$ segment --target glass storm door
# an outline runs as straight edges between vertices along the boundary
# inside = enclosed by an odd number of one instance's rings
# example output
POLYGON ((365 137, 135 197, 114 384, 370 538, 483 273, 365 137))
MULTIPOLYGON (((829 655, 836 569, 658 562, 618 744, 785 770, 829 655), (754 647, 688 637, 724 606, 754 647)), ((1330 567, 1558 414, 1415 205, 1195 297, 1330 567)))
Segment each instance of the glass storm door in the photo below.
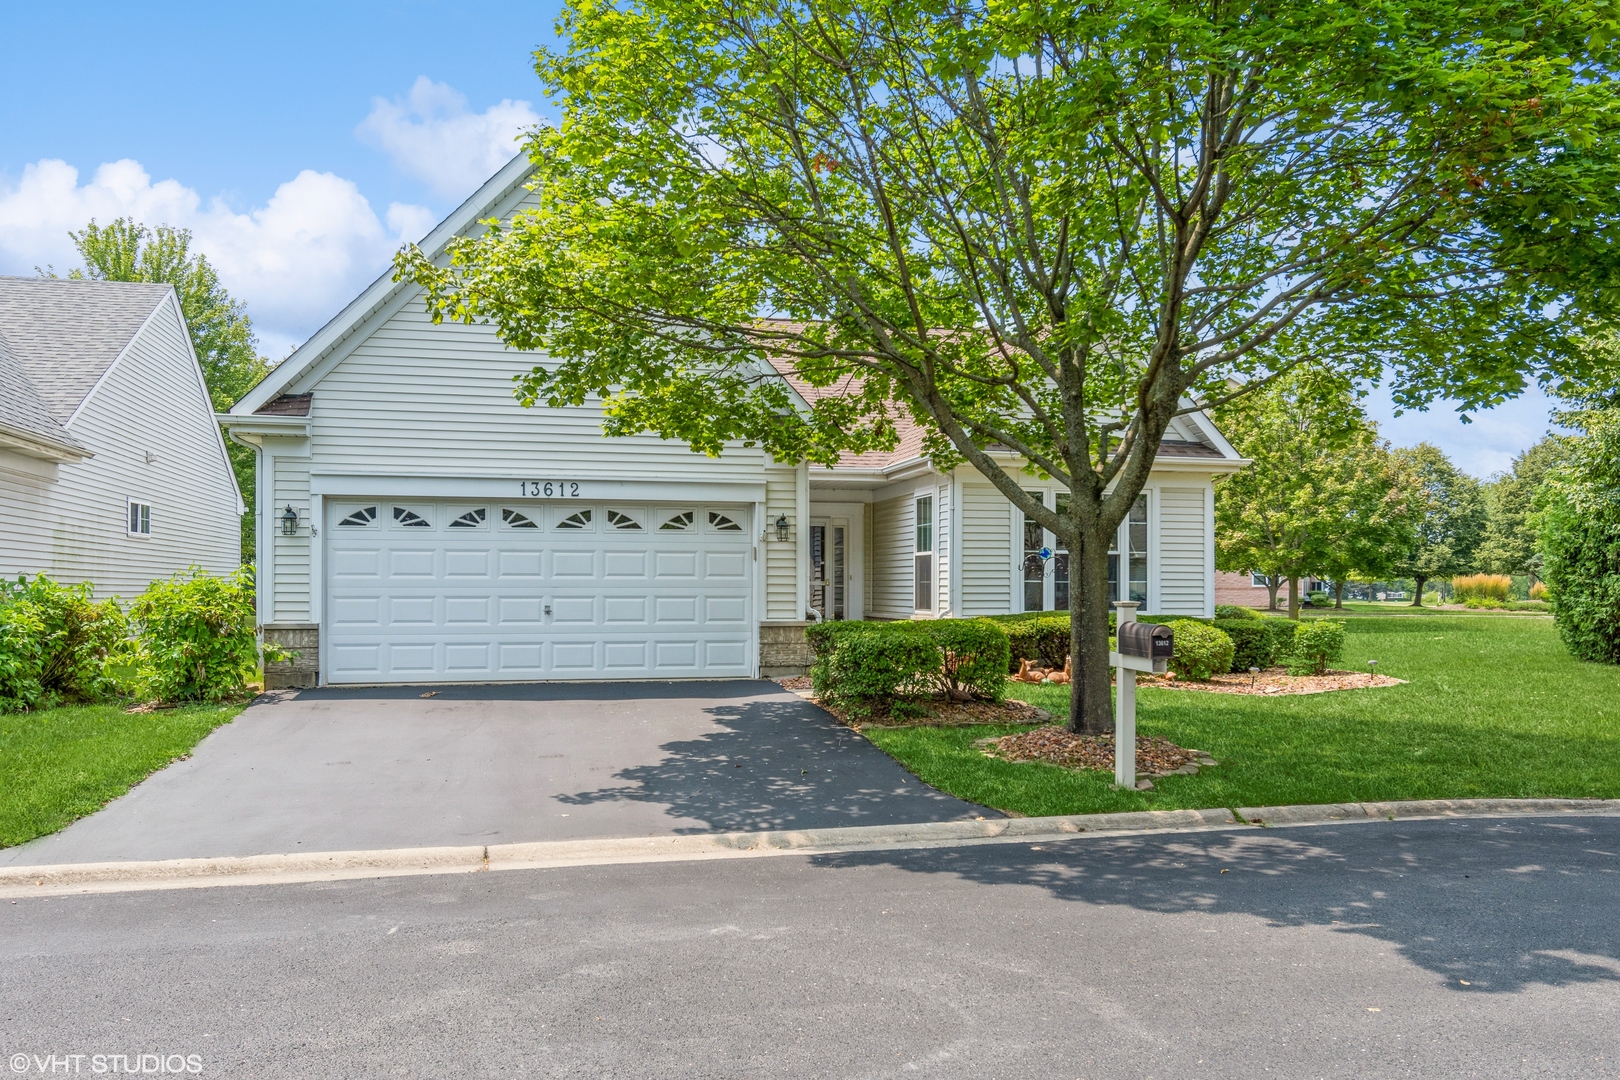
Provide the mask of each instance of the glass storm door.
POLYGON ((847 546, 848 524, 844 519, 812 519, 810 527, 810 578, 809 585, 810 605, 826 620, 839 621, 847 618, 847 546))

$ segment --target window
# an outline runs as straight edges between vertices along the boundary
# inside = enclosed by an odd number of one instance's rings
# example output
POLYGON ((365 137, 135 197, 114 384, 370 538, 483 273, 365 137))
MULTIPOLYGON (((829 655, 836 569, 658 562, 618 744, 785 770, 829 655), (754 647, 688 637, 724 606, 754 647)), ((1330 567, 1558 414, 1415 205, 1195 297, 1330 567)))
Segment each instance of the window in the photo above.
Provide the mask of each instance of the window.
MULTIPOLYGON (((1070 606, 1070 588, 1069 555, 1065 543, 1054 536, 1052 561, 1053 569, 1053 609, 1057 611, 1067 611, 1070 606)), ((1061 492, 1055 495, 1055 510, 1059 517, 1065 517, 1069 511, 1069 493, 1061 492)))
POLYGON ((934 605, 933 542, 933 496, 923 496, 915 500, 914 583, 914 606, 916 610, 932 610, 934 605))
POLYGON ((416 528, 431 527, 430 521, 425 517, 407 508, 399 506, 394 506, 392 511, 394 519, 399 526, 416 528))
POLYGON ((151 536, 151 510, 150 505, 130 500, 128 504, 127 533, 132 536, 151 536))
POLYGON ((632 530, 637 531, 641 530, 641 525, 628 515, 619 511, 609 509, 607 513, 607 520, 610 526, 617 530, 632 530))
POLYGON ((467 511, 450 522, 450 528, 479 528, 485 523, 488 511, 484 508, 477 508, 467 511))
POLYGON ((660 530, 685 530, 691 527, 694 521, 694 511, 685 511, 673 515, 660 526, 660 530))
POLYGON ((1142 493, 1137 498, 1109 553, 1109 591, 1112 600, 1131 600, 1145 605, 1147 601, 1147 495, 1142 493), (1123 595, 1120 574, 1122 557, 1125 564, 1126 575, 1123 595), (1123 556, 1120 547, 1122 541, 1125 546, 1123 556))
POLYGON ((375 506, 368 506, 356 510, 345 517, 338 522, 339 527, 353 528, 358 527, 367 527, 376 521, 379 509, 375 506))
POLYGON ((710 526, 719 531, 742 531, 742 527, 735 521, 726 515, 711 511, 708 516, 710 526))
POLYGON ((1257 572, 1250 572, 1251 586, 1259 588, 1269 588, 1269 579, 1267 575, 1257 572))
MULTIPOLYGON (((1044 611, 1044 590, 1045 562, 1040 553, 1044 546, 1045 533, 1040 523, 1026 516, 1024 523, 1022 567, 1025 611, 1044 611)), ((1035 501, 1044 504, 1043 492, 1032 491, 1026 493, 1035 501)))
POLYGON ((502 519, 507 526, 516 529, 536 529, 540 526, 526 514, 510 508, 502 508, 502 519))
POLYGON ((558 522, 556 528, 560 530, 583 530, 589 528, 592 518, 592 512, 589 508, 575 512, 558 522))

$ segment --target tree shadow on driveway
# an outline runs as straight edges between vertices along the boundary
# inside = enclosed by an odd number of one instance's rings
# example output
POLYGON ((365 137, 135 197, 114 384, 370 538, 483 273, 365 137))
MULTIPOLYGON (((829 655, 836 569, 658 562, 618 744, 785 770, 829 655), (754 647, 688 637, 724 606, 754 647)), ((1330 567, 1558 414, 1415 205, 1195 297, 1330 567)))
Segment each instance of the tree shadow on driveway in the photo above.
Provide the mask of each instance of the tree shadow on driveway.
POLYGON ((558 802, 577 806, 628 800, 669 806, 671 816, 700 820, 706 827, 679 829, 685 833, 802 829, 1001 817, 999 812, 948 796, 926 785, 857 733, 833 723, 822 711, 799 699, 785 696, 712 706, 704 711, 720 728, 695 738, 661 744, 663 756, 658 762, 627 767, 612 774, 620 784, 556 797, 558 802))
POLYGON ((1040 887, 1057 898, 1093 905, 1123 905, 1155 913, 1243 914, 1260 918, 1275 927, 1319 927, 1387 942, 1409 961, 1444 978, 1452 990, 1496 994, 1538 985, 1620 984, 1620 817, 1568 819, 1432 820, 1004 844, 901 852, 829 854, 813 860, 825 867, 892 866, 919 874, 947 874, 978 883, 1040 887))

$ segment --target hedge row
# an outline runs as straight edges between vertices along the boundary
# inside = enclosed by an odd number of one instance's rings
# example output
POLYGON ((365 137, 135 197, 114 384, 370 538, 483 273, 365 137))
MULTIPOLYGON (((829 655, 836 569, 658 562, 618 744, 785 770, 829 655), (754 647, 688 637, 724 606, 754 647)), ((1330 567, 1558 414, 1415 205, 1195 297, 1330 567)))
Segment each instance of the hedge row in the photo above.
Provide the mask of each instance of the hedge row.
POLYGON ((1009 652, 1008 635, 995 623, 982 619, 902 622, 825 622, 809 626, 805 635, 816 657, 811 674, 816 694, 856 716, 916 715, 923 711, 919 700, 942 692, 959 699, 980 698, 999 702, 1005 694, 1009 652))
MULTIPOLYGON (((1291 650, 1296 623, 1286 619, 1263 617, 1250 609, 1222 605, 1217 608, 1217 619, 1210 620, 1185 616, 1155 615, 1138 616, 1140 622, 1169 624, 1183 621, 1220 628, 1232 641, 1233 651, 1229 671, 1246 672, 1252 667, 1267 668, 1279 663, 1291 650)), ((1020 661, 1027 659, 1047 668, 1062 667, 1069 654, 1070 638, 1070 617, 1064 612, 1041 612, 989 617, 986 621, 997 623, 1006 633, 1010 648, 1009 671, 1017 671, 1020 661)), ((1109 614, 1110 633, 1115 629, 1114 614, 1109 614)))
MULTIPOLYGON (((94 602, 92 584, 63 585, 43 575, 0 582, 0 713, 33 710, 70 702, 88 703, 129 698, 164 701, 218 701, 240 696, 258 667, 259 653, 255 632, 254 583, 251 568, 245 567, 228 577, 218 579, 196 569, 153 584, 125 610, 115 598, 94 602)), ((266 659, 285 658, 280 649, 266 659)))

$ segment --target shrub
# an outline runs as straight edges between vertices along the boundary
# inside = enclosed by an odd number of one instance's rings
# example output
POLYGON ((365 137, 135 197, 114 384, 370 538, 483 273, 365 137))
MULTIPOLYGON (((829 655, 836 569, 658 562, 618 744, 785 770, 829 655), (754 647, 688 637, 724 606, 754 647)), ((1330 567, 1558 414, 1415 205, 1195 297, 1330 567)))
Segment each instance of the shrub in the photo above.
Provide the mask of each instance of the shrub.
MULTIPOLYGON (((154 582, 131 606, 130 617, 138 632, 138 655, 143 693, 158 700, 215 702, 241 696, 258 666, 259 654, 255 631, 254 583, 251 568, 243 567, 228 577, 214 577, 193 566, 188 576, 179 573, 167 580, 154 582)), ((288 654, 272 647, 266 648, 266 660, 284 659, 288 654)))
POLYGON ((111 660, 127 636, 127 622, 116 600, 93 601, 91 584, 62 585, 42 575, 0 582, 0 713, 48 707, 64 701, 94 702, 114 695, 116 688, 111 672, 111 660))
POLYGON ((912 700, 933 687, 940 674, 939 650, 933 639, 908 622, 885 623, 838 622, 821 625, 829 628, 818 634, 817 658, 811 674, 816 695, 858 717, 914 714, 919 711, 912 700))
POLYGON ((1006 634, 1009 644, 1009 671, 1017 670, 1018 662, 1026 659, 1044 666, 1061 668, 1069 655, 1070 643, 1070 615, 1066 612, 1042 612, 1011 616, 999 616, 990 620, 1006 634))
POLYGON ((1485 574, 1476 574, 1454 577, 1451 582, 1454 601, 1466 604, 1473 602, 1505 604, 1510 600, 1512 581, 1509 575, 1485 574))
POLYGON ((1553 470, 1539 492, 1537 522, 1544 577, 1552 597, 1556 623, 1567 650, 1579 660, 1620 664, 1620 406, 1612 405, 1578 414, 1573 420, 1584 433, 1568 442, 1568 460, 1553 470))
POLYGON ((1215 608, 1215 620, 1251 620, 1264 618, 1255 609, 1239 605, 1218 604, 1215 608))
POLYGON ((1538 581, 1531 585, 1528 592, 1528 601, 1545 602, 1550 599, 1549 591, 1545 583, 1538 581))
POLYGON ((1256 617, 1216 619, 1212 625, 1226 633, 1233 643, 1234 653, 1230 670, 1236 672, 1246 672, 1252 667, 1263 669, 1270 667, 1277 662, 1277 657, 1292 642, 1294 624, 1285 619, 1256 617))
POLYGON ((1168 666, 1180 676, 1197 681, 1207 681, 1213 674, 1231 671, 1234 652, 1233 639, 1221 629, 1190 619, 1176 619, 1168 624, 1174 634, 1175 653, 1168 666))
POLYGON ((1312 619, 1298 624, 1294 631, 1290 651, 1283 659, 1291 674, 1324 674, 1332 664, 1341 661, 1345 642, 1345 623, 1327 619, 1312 619))
POLYGON ((956 696, 968 695, 999 702, 1004 698, 1010 661, 1010 648, 1008 636, 1001 627, 986 619, 947 619, 916 623, 934 642, 939 651, 941 689, 956 696))

